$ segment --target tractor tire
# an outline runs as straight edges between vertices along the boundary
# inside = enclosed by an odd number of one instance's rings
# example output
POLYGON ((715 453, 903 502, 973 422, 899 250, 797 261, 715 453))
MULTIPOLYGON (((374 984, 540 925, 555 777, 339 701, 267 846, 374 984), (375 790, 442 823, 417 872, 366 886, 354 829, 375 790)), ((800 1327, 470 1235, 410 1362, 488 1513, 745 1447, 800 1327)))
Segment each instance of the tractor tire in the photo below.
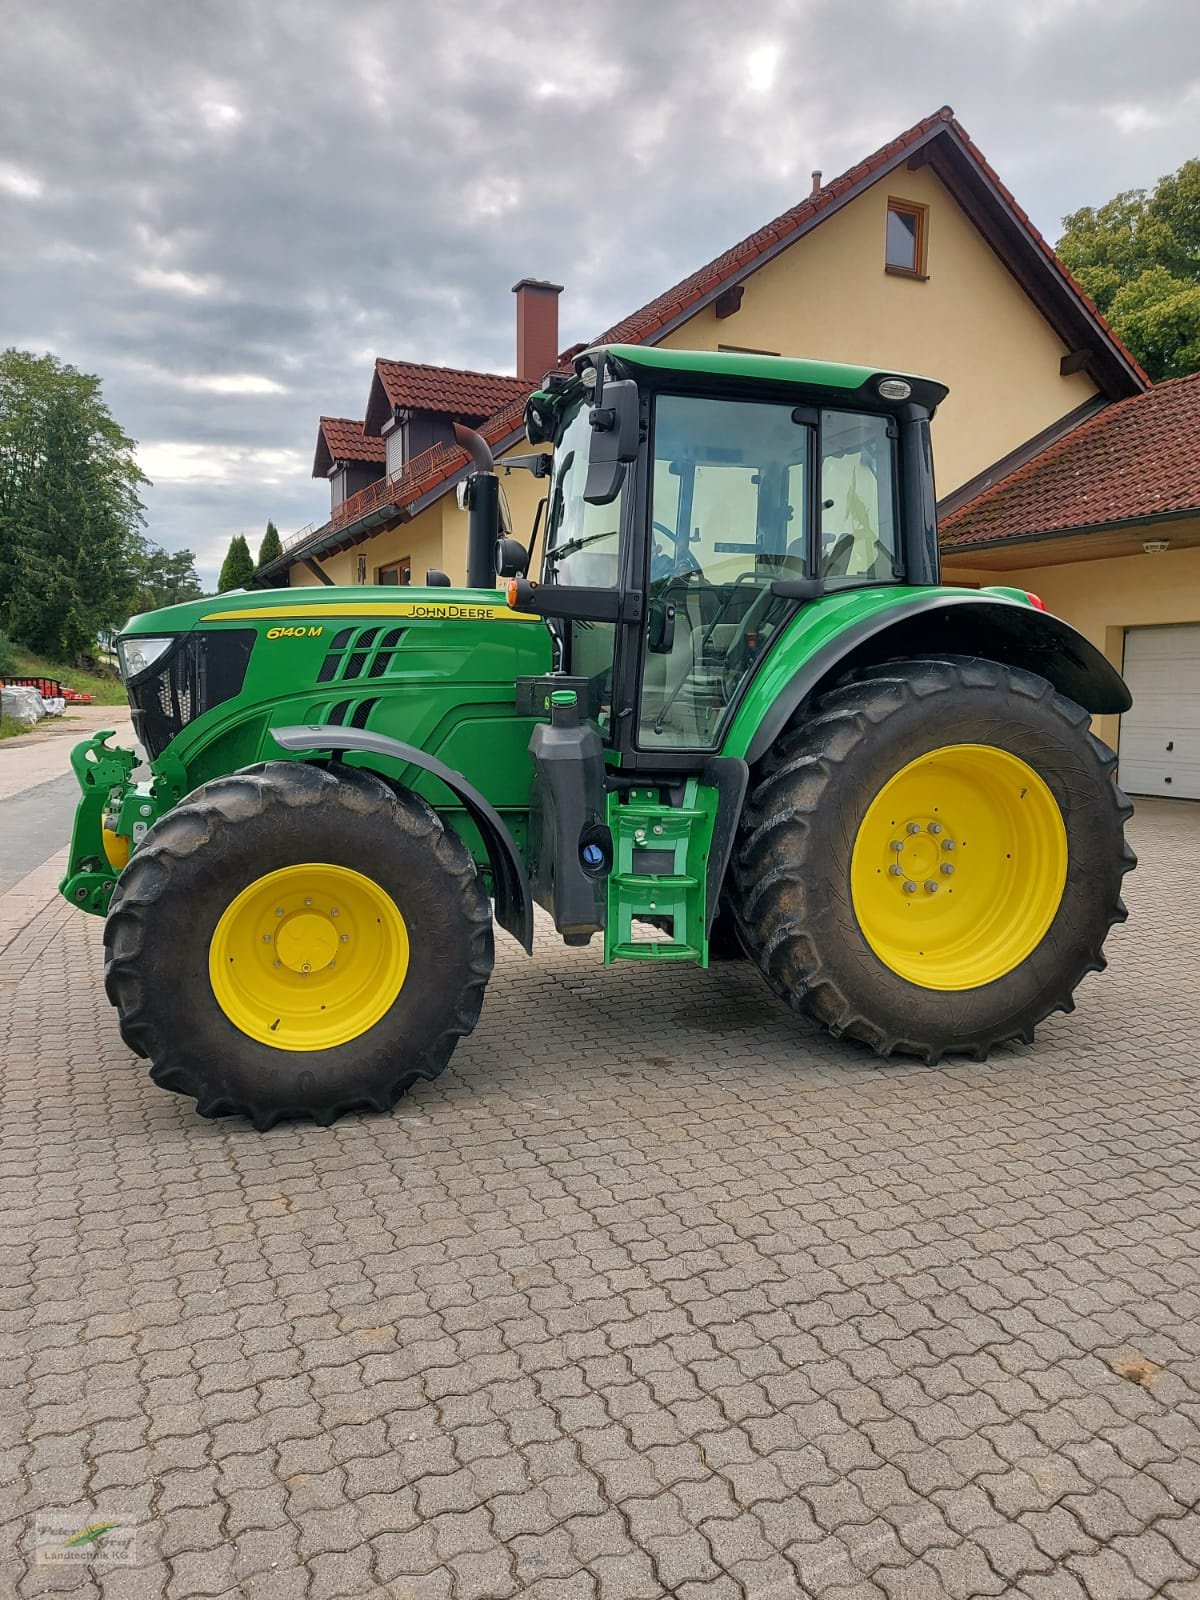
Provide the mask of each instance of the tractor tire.
POLYGON ((459 1039, 476 1026, 493 963, 492 909, 469 852, 426 802, 361 769, 285 761, 262 764, 203 785, 157 822, 126 867, 114 893, 105 929, 105 983, 128 1047, 149 1061, 154 1083, 195 1099, 200 1116, 244 1114, 262 1131, 284 1118, 309 1118, 324 1126, 356 1108, 387 1111, 411 1084, 440 1074, 459 1039))
POLYGON ((729 887, 742 943, 768 984, 789 1006, 882 1054, 914 1055, 932 1063, 951 1052, 982 1060, 1005 1040, 1031 1042, 1036 1025, 1056 1010, 1072 1011, 1074 991, 1087 973, 1104 969, 1102 948, 1110 926, 1126 918, 1120 886, 1136 859, 1122 837, 1132 807, 1112 779, 1116 757, 1089 732, 1089 715, 1036 674, 984 660, 948 657, 888 662, 846 677, 782 734, 752 780, 729 887))

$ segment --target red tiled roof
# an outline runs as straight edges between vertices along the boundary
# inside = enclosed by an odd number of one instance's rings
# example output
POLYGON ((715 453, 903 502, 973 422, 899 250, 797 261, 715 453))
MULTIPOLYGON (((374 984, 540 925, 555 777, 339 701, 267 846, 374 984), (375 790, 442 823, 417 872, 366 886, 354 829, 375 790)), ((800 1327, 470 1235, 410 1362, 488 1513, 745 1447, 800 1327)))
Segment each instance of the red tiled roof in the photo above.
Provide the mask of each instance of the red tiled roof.
POLYGON ((385 443, 381 438, 365 435, 363 421, 343 418, 321 417, 319 426, 332 459, 359 462, 382 462, 385 458, 385 443))
POLYGON ((357 463, 382 464, 385 459, 385 442, 381 437, 364 434, 364 423, 359 420, 321 416, 312 473, 313 477, 325 477, 336 460, 357 463))
POLYGON ((518 395, 525 400, 531 387, 516 377, 378 358, 374 368, 391 407, 429 411, 457 417, 490 417, 518 395))
POLYGON ((944 549, 975 547, 1018 536, 1032 536, 1153 517, 1164 513, 1200 509, 1200 374, 1158 384, 1143 393, 1111 405, 946 518, 939 529, 944 549))
MULTIPOLYGON (((962 128, 950 107, 943 106, 853 167, 590 342, 595 345, 652 342, 656 334, 775 253, 858 190, 873 182, 909 152, 914 160, 920 146, 931 146, 937 134, 950 133, 952 145, 967 156, 967 170, 984 192, 984 201, 975 195, 973 205, 986 204, 988 194, 999 197, 1002 209, 1051 270, 1052 295, 1073 321, 1072 336, 1083 330, 1107 349, 1110 364, 1127 388, 1148 383, 1146 375, 962 128)), ((448 411, 458 415, 493 415, 481 430, 493 445, 518 428, 530 387, 519 379, 379 359, 375 374, 391 405, 448 411), (467 398, 482 400, 486 384, 507 386, 492 395, 492 404, 470 408, 467 398), (440 395, 454 402, 437 405, 429 396, 440 395)), ((390 486, 396 507, 408 507, 457 475, 468 459, 463 452, 439 445, 410 464, 390 486)), ((382 488, 375 483, 339 507, 338 517, 304 542, 326 544, 329 534, 355 520, 355 502, 382 488)), ((366 425, 377 427, 374 384, 366 425)), ((947 163, 933 163, 943 180, 950 176, 947 163)))

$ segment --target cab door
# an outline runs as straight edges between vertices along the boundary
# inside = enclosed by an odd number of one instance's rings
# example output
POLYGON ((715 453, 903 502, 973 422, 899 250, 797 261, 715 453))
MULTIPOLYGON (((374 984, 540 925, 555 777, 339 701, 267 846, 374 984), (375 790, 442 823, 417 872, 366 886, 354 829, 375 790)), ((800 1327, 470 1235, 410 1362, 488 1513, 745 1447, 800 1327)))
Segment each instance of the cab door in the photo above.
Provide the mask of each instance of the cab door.
POLYGON ((812 546, 816 412, 790 404, 662 393, 656 398, 650 468, 650 551, 637 744, 642 750, 714 750, 725 718, 742 685, 794 603, 770 592, 776 578, 811 576, 818 561, 812 546))

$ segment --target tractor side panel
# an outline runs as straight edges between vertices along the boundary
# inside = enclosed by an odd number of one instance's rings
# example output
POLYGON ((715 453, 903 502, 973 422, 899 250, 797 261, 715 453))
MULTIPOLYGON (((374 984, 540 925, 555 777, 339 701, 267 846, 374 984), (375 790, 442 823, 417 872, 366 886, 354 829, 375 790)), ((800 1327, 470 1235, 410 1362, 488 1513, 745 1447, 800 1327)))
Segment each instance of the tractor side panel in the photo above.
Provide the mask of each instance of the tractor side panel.
MULTIPOLYGON (((546 674, 551 667, 551 640, 541 620, 366 616, 360 621, 319 621, 319 606, 308 605, 302 623, 272 618, 261 621, 240 695, 187 725, 171 744, 170 755, 186 772, 186 790, 260 760, 279 759, 283 754, 271 737, 272 728, 309 724, 365 728, 419 747, 462 773, 506 818, 515 833, 523 833, 532 772, 527 749, 535 719, 516 716, 515 683, 518 676, 546 674)), ((351 764, 367 765, 421 793, 462 832, 473 852, 483 848, 449 794, 435 779, 382 757, 351 757, 351 764)))

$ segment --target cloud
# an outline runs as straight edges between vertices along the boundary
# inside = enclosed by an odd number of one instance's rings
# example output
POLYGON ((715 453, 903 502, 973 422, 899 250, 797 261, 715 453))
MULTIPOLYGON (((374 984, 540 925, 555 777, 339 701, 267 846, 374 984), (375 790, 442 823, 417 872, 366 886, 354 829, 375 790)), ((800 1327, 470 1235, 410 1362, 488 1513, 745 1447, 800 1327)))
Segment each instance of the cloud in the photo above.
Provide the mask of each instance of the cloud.
POLYGON ((560 281, 563 345, 594 334, 798 200, 816 167, 830 177, 947 100, 1027 209, 1052 238, 1064 213, 1154 181, 1200 150, 1200 40, 1190 1, 1020 0, 994 7, 971 0, 762 0, 732 11, 726 0, 610 0, 604 7, 515 8, 501 0, 479 0, 467 11, 426 0, 360 0, 353 6, 294 0, 259 6, 202 0, 181 10, 154 0, 0 0, 7 55, 0 132, 0 343, 48 349, 102 376, 113 413, 164 471, 146 496, 151 536, 201 552, 210 580, 232 532, 258 537, 269 515, 286 532, 327 514, 328 488, 307 478, 319 414, 362 415, 374 353, 511 371, 514 357, 512 282, 526 274, 560 281))
POLYGON ((27 170, 8 164, 0 164, 0 191, 18 199, 29 200, 39 199, 44 192, 44 185, 41 179, 27 170))

